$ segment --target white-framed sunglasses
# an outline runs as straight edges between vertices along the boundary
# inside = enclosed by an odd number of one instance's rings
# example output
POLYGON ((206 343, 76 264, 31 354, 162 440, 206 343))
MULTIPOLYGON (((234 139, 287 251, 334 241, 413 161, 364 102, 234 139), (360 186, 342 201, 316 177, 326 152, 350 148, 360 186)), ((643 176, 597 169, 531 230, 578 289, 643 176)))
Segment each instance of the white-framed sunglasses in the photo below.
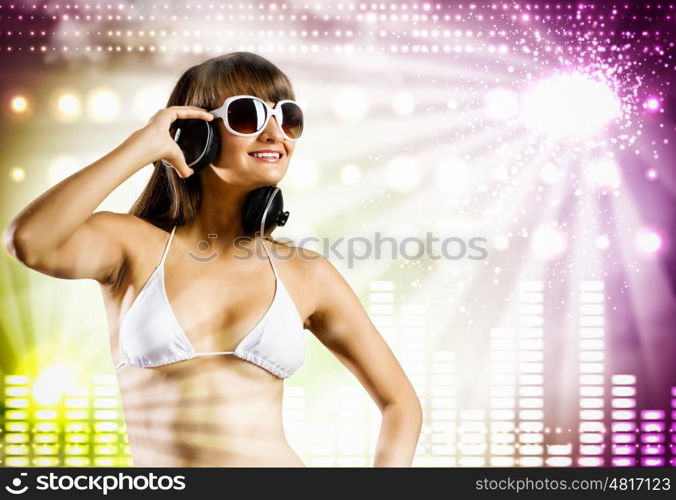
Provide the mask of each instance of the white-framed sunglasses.
POLYGON ((271 117, 275 117, 285 138, 290 141, 297 141, 302 134, 304 121, 303 113, 299 105, 294 100, 279 100, 272 108, 260 98, 249 95, 235 95, 227 98, 220 107, 209 112, 215 116, 222 119, 226 129, 233 134, 242 137, 249 137, 259 134, 267 125, 271 117))

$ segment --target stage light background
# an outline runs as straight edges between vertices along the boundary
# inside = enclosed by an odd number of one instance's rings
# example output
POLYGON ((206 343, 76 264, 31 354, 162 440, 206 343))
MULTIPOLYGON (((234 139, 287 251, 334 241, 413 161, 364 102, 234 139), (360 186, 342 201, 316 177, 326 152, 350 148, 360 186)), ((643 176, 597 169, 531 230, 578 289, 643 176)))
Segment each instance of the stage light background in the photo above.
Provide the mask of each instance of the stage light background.
MULTIPOLYGON (((218 54, 242 49, 266 56, 290 76, 308 122, 282 186, 291 218, 274 236, 290 238, 393 237, 486 238, 487 259, 390 259, 388 244, 381 258, 354 261, 328 256, 354 288, 416 387, 424 408, 424 423, 414 466, 676 466, 676 391, 674 175, 673 5, 667 3, 441 2, 89 2, 1 2, 0 7, 2 82, 2 226, 47 188, 110 151, 163 106, 178 75, 188 66, 218 54)), ((0 365, 3 389, 1 465, 131 465, 110 351, 103 303, 96 282, 57 280, 21 266, 4 249, 1 260, 0 365)), ((370 465, 380 420, 374 403, 349 373, 307 332, 308 357, 302 369, 285 382, 285 424, 290 443, 309 465, 370 465)), ((126 212, 150 176, 149 165, 113 192, 98 209, 126 212)))

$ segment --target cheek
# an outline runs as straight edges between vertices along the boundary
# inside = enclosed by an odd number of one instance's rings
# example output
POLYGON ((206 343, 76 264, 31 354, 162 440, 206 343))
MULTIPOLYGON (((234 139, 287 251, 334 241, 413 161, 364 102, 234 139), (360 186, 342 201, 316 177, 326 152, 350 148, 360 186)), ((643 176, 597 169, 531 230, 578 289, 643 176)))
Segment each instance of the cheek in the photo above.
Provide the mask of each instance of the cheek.
POLYGON ((222 137, 220 143, 220 150, 218 156, 224 160, 234 160, 238 158, 245 160, 251 147, 234 137, 228 134, 229 137, 225 138, 222 137))

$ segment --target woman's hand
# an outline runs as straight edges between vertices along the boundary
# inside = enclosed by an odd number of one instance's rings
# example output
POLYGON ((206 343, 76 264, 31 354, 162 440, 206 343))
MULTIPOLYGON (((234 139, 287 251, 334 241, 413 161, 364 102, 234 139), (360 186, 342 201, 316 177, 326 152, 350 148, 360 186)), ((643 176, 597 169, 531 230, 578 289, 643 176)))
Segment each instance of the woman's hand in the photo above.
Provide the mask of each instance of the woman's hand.
POLYGON ((203 119, 209 122, 215 117, 205 109, 193 106, 170 106, 162 109, 152 116, 145 127, 134 132, 133 137, 140 142, 151 158, 150 162, 162 159, 171 164, 181 178, 186 178, 193 174, 194 170, 188 167, 184 156, 180 148, 171 135, 170 126, 176 119, 203 119))

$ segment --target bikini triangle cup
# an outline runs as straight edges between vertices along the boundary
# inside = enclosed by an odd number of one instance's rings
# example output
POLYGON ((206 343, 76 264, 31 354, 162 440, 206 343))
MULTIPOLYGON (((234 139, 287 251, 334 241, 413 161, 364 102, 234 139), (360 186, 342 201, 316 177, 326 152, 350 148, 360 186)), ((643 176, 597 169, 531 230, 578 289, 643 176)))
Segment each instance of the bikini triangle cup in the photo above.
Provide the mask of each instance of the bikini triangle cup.
POLYGON ((305 357, 305 343, 302 321, 294 302, 284 284, 264 243, 262 243, 275 276, 275 293, 271 304, 257 323, 239 342, 234 351, 196 352, 177 319, 167 296, 164 280, 164 265, 176 229, 174 225, 166 244, 160 262, 142 288, 122 320, 119 333, 119 348, 123 361, 116 366, 117 371, 123 364, 139 368, 151 368, 206 355, 232 355, 257 365, 280 378, 287 378, 301 366, 305 357))

